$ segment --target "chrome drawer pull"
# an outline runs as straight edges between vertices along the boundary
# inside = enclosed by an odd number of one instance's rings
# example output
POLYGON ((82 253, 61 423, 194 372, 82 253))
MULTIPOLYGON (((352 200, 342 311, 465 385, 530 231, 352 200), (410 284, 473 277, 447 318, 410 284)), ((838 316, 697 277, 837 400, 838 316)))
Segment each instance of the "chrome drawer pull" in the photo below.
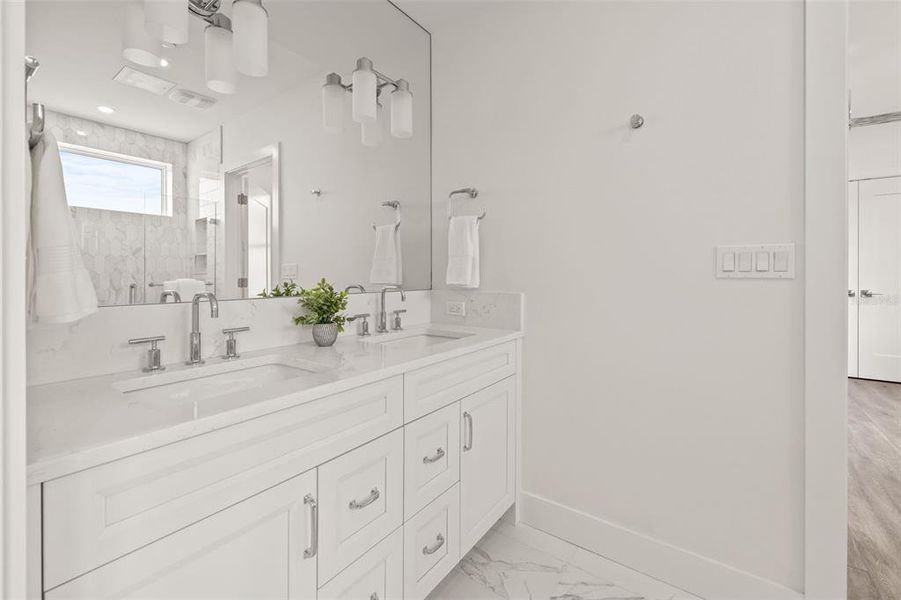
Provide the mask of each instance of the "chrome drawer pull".
POLYGON ((469 441, 464 441, 463 450, 464 452, 472 450, 473 446, 473 419, 471 414, 467 412, 464 412, 463 416, 465 423, 466 428, 465 431, 467 435, 466 438, 469 441))
POLYGON ((368 497, 361 501, 356 500, 352 500, 349 504, 349 510, 358 510, 364 508, 368 506, 377 500, 380 496, 380 492, 377 487, 372 489, 368 497))
POLYGON ((438 461, 445 456, 445 452, 442 448, 438 448, 434 456, 429 456, 423 457, 423 464, 429 464, 434 463, 438 461))
POLYGON ((310 529, 311 543, 310 547, 304 550, 304 558, 308 559, 316 556, 318 552, 318 504, 314 497, 308 493, 304 498, 304 504, 305 504, 310 506, 310 529))
POLYGON ((424 546, 422 550, 424 555, 429 555, 433 554, 439 550, 445 543, 445 539, 443 535, 439 533, 437 536, 435 544, 432 546, 424 546))

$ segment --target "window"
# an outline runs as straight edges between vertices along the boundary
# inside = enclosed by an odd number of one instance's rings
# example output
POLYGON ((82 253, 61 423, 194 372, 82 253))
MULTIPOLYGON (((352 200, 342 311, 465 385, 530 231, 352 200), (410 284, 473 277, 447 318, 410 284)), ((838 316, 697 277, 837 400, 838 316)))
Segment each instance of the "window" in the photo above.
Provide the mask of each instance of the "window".
POLYGON ((161 216, 172 216, 172 164, 129 156, 75 145, 60 143, 60 155, 68 204, 73 207, 78 207, 161 216))

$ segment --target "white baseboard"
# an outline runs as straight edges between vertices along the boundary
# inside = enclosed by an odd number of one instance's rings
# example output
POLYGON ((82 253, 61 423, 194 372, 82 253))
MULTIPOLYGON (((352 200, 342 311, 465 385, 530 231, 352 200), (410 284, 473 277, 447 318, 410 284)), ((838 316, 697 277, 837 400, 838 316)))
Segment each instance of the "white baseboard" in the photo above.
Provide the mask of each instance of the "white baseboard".
POLYGON ((804 595, 782 585, 642 534, 533 494, 521 492, 517 505, 517 512, 523 523, 563 539, 619 563, 709 600, 803 600, 804 595))

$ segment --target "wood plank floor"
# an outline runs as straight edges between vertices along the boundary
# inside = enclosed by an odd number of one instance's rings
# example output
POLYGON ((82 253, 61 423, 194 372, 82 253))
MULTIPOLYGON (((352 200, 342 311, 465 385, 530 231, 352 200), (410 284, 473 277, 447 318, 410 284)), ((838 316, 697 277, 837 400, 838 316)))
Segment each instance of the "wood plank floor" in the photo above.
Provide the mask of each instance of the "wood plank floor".
POLYGON ((849 501, 848 600, 901 600, 901 384, 849 379, 849 501))

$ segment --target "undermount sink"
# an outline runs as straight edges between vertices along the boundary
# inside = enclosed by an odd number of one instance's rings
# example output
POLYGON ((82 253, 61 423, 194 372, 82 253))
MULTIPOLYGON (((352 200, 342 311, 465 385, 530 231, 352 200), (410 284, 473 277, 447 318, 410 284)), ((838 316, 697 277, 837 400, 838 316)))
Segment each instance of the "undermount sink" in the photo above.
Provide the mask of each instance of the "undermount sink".
POLYGON ((306 374, 322 372, 324 368, 318 365, 297 359, 290 359, 277 355, 269 355, 177 370, 140 377, 119 382, 114 386, 130 400, 203 400, 261 386, 269 383, 296 378, 306 374))
POLYGON ((367 343, 375 344, 384 349, 395 350, 422 350, 433 346, 468 337, 473 334, 461 332, 428 329, 423 330, 385 334, 367 339, 367 343))

